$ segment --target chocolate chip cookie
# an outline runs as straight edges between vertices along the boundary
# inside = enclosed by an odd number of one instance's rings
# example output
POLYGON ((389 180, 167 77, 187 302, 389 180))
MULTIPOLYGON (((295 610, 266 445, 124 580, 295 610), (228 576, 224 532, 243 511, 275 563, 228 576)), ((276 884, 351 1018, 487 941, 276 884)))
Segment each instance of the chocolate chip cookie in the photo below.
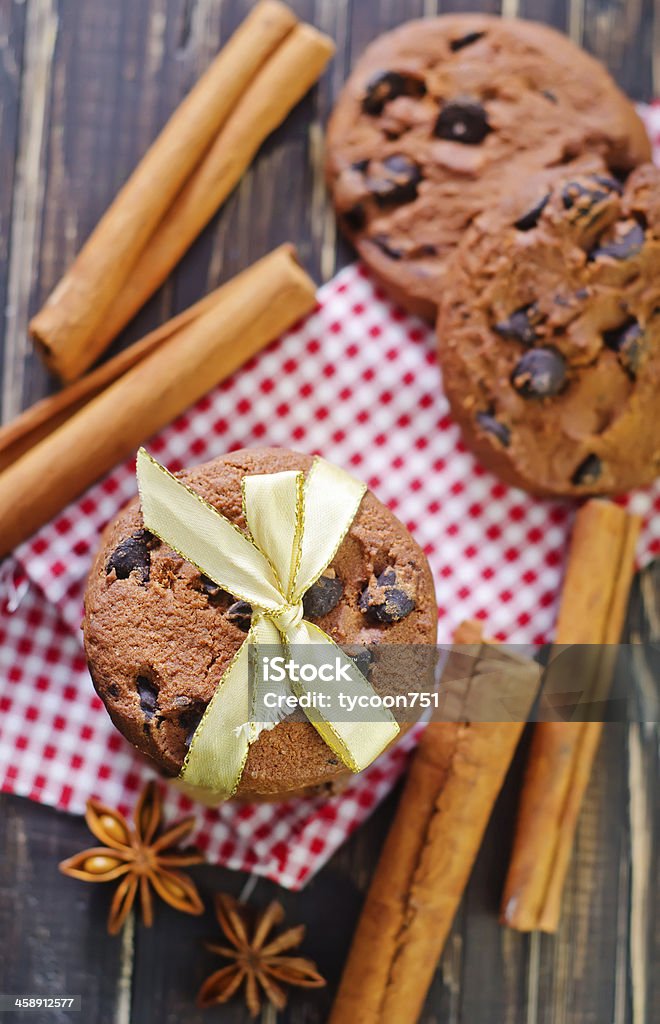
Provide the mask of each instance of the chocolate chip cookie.
MULTIPOLYGON (((170 777, 178 774, 195 730, 227 666, 243 642, 250 627, 252 608, 243 601, 238 601, 144 529, 138 501, 131 502, 107 528, 90 576, 85 599, 84 639, 92 680, 116 727, 170 777)), ((304 614, 350 653, 378 691, 378 647, 384 645, 428 645, 436 645, 437 615, 433 583, 426 557, 401 523, 368 491, 347 534, 330 566, 304 596, 304 614)), ((299 710, 270 731, 263 732, 251 747, 237 794, 242 799, 277 798, 335 788, 351 775, 299 710)), ((241 479, 247 474, 310 469, 311 457, 277 449, 240 450, 178 475, 241 529, 245 529, 241 499, 241 479)), ((415 650, 405 647, 412 661, 405 679, 415 678, 415 650)))
POLYGON ((612 172, 626 172, 651 157, 647 136, 638 115, 601 64, 553 29, 532 22, 488 16, 455 14, 410 22, 376 40, 364 53, 342 91, 328 126, 327 177, 341 226, 362 257, 396 299, 412 311, 433 319, 448 256, 476 215, 496 202, 510 178, 513 189, 534 170, 566 163, 587 152, 599 154, 612 172))
POLYGON ((640 166, 623 185, 603 166, 583 166, 581 173, 568 173, 565 167, 535 177, 518 195, 477 218, 454 255, 445 277, 438 322, 439 348, 445 391, 465 439, 486 465, 506 481, 537 494, 575 496, 618 493, 650 483, 660 472, 660 419, 657 408, 660 391, 660 171, 651 165, 640 166))

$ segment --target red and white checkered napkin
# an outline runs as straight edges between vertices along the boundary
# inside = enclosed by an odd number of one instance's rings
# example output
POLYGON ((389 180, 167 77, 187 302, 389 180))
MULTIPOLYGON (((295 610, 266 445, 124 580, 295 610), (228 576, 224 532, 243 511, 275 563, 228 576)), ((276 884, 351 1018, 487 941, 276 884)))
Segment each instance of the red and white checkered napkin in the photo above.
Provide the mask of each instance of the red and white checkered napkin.
MULTIPOLYGON (((491 636, 522 643, 546 641, 552 630, 572 509, 570 504, 537 500, 503 485, 478 464, 462 445, 442 391, 432 330, 389 303, 359 264, 346 269, 319 291, 319 309, 150 442, 149 450, 173 471, 238 447, 276 445, 320 453, 360 477, 398 514, 426 551, 434 573, 440 608, 440 639, 446 641, 463 617, 483 619, 491 636)), ((133 461, 118 468, 17 551, 0 569, 0 781, 3 789, 80 814, 90 794, 129 812, 144 781, 154 773, 114 729, 90 682, 81 645, 79 629, 85 578, 103 526, 136 491, 133 461)), ((214 811, 195 807, 200 825, 196 839, 211 861, 265 875, 288 887, 300 888, 392 787, 418 734, 411 734, 360 776, 337 798, 252 806, 227 804, 214 811)), ((642 562, 660 551, 660 483, 652 491, 631 496, 626 503, 648 517, 639 551, 642 562)), ((169 814, 191 810, 192 803, 172 789, 167 796, 169 814)), ((660 136, 660 106, 650 111, 660 136)))

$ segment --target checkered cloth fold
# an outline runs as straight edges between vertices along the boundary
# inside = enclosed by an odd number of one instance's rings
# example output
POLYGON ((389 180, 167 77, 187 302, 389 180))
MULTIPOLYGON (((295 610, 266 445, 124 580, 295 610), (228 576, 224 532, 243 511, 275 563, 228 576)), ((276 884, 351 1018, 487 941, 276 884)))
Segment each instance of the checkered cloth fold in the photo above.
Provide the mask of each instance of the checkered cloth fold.
MULTIPOLYGON (((148 449, 173 471, 239 447, 277 445, 321 454, 360 477, 403 520, 425 550, 433 570, 440 608, 439 636, 445 642, 458 622, 467 617, 484 620, 490 635, 515 643, 541 643, 551 637, 573 507, 568 503, 538 500, 505 486, 480 466, 463 446, 443 395, 432 330, 390 303, 359 264, 346 268, 320 290, 318 309, 149 442, 148 449)), ((144 781, 154 772, 116 731, 90 683, 79 635, 85 580, 101 529, 136 492, 133 460, 117 468, 0 565, 0 784, 3 790, 80 814, 89 795, 129 812, 144 781)), ((301 888, 393 786, 419 733, 417 728, 351 783, 342 796, 272 805, 225 805, 214 811, 195 807, 200 825, 195 838, 211 861, 264 875, 289 888, 301 888)), ((647 517, 639 550, 642 563, 660 552, 660 486, 627 497, 624 504, 647 517)), ((654 141, 660 146, 660 104, 643 110, 654 141)), ((191 802, 170 788, 167 813, 190 812, 191 802)))

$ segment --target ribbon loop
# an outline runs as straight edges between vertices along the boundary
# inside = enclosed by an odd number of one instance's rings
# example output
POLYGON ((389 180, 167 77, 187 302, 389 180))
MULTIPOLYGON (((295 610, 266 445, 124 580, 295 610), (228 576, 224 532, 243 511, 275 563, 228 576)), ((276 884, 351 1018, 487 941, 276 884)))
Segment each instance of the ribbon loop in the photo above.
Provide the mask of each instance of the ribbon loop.
MULTIPOLYGON (((333 657, 345 664, 353 694, 374 695, 373 687, 328 635, 304 619, 303 595, 330 564, 351 526, 367 487, 318 457, 306 477, 300 471, 246 476, 242 481, 244 513, 249 532, 248 536, 140 449, 136 462, 144 526, 235 597, 249 602, 253 609, 252 626, 245 641, 226 669, 193 737, 179 779, 203 798, 226 799, 236 791, 251 745, 263 728, 272 728, 279 719, 268 723, 255 723, 255 714, 265 683, 249 687, 251 650, 262 644, 281 649, 300 644, 309 651, 310 663, 322 663, 329 645, 333 657)), ((363 770, 396 737, 400 728, 388 710, 376 708, 369 723, 337 722, 326 719, 318 709, 304 712, 331 749, 353 771, 363 770)), ((305 692, 305 685, 288 683, 287 694, 305 692)))

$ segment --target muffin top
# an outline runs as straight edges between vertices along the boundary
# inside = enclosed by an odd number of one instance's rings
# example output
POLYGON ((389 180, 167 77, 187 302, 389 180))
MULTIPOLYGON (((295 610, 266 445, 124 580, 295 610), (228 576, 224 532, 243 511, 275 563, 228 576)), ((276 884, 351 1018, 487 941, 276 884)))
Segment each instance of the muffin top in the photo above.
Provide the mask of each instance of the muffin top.
MULTIPOLYGON (((221 589, 178 554, 144 530, 138 499, 126 506, 106 529, 90 575, 85 599, 84 642, 94 685, 120 732, 170 776, 178 775, 194 732, 229 663, 243 643, 250 624, 251 608, 221 589)), ((380 644, 435 644, 437 615, 433 582, 425 556, 403 525, 369 490, 331 564, 304 597, 305 616, 341 645, 373 648, 380 644)), ((285 794, 331 782, 347 770, 300 711, 264 733, 251 745, 237 796, 285 794)), ((242 506, 241 481, 244 475, 310 469, 312 457, 280 449, 249 449, 237 451, 176 475, 242 530, 246 528, 242 506)), ((377 673, 371 671, 371 684, 378 690, 377 673)))

